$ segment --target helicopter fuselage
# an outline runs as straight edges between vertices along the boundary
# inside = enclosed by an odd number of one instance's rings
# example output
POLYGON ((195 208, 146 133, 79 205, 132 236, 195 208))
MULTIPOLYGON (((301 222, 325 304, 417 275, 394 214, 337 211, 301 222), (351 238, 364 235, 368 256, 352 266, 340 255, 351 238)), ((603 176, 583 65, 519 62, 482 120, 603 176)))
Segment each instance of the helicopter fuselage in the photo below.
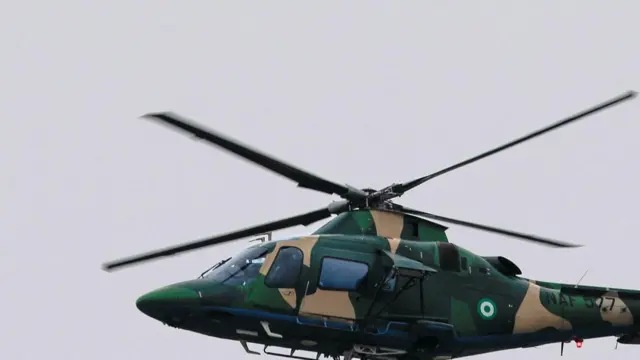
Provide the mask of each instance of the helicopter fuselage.
POLYGON ((251 343, 337 356, 423 359, 459 357, 495 351, 598 337, 622 335, 635 339, 638 323, 633 314, 640 314, 640 293, 633 291, 532 281, 518 276, 518 267, 504 257, 482 257, 449 242, 413 241, 376 236, 332 235, 325 234, 305 236, 251 246, 232 258, 218 264, 197 279, 175 284, 144 295, 136 302, 141 311, 168 325, 215 337, 251 343))

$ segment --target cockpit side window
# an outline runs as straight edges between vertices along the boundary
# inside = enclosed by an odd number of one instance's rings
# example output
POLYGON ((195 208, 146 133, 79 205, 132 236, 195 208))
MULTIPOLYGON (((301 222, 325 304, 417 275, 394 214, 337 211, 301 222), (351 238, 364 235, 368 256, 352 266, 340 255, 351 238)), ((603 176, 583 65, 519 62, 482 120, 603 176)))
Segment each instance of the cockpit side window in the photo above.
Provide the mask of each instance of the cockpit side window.
POLYGON ((298 281, 303 265, 303 254, 301 250, 295 247, 285 247, 280 249, 264 281, 266 286, 274 288, 294 288, 298 281))

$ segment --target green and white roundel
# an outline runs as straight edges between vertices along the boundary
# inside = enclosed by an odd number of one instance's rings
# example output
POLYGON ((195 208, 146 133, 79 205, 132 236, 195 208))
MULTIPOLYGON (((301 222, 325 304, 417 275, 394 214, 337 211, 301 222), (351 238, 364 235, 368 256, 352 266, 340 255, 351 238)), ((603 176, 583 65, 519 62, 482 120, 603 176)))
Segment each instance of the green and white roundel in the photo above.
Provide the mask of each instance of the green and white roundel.
POLYGON ((496 316, 497 312, 497 307, 495 303, 490 299, 486 298, 484 298, 479 301, 477 306, 477 310, 479 314, 483 319, 488 320, 492 319, 496 316))

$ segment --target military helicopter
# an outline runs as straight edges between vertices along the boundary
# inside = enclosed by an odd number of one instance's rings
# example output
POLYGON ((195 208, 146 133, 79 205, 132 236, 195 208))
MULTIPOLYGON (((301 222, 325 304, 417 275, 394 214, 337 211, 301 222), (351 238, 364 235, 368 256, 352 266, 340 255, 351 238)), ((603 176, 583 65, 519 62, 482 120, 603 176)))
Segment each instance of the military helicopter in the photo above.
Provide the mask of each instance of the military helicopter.
POLYGON ((456 358, 510 349, 534 347, 546 344, 575 342, 580 347, 585 339, 615 336, 620 344, 640 344, 640 291, 546 282, 524 278, 518 266, 504 256, 481 256, 448 241, 446 227, 434 221, 468 227, 558 248, 570 248, 578 245, 447 217, 405 207, 391 201, 425 182, 635 97, 636 91, 630 91, 603 103, 486 152, 429 175, 404 183, 395 183, 381 189, 359 188, 330 181, 278 160, 171 112, 148 114, 144 117, 183 131, 297 182, 299 187, 342 197, 325 207, 302 214, 104 264, 102 269, 111 270, 196 249, 263 234, 298 225, 308 225, 327 218, 334 217, 310 235, 272 241, 269 234, 266 240, 249 246, 233 257, 220 261, 196 278, 157 289, 138 297, 136 304, 143 313, 169 326, 223 339, 239 341, 248 354, 261 354, 247 345, 263 345, 265 354, 300 359, 317 359, 321 356, 337 359, 404 359, 427 360, 456 358), (275 352, 273 348, 289 349, 288 353, 275 352))

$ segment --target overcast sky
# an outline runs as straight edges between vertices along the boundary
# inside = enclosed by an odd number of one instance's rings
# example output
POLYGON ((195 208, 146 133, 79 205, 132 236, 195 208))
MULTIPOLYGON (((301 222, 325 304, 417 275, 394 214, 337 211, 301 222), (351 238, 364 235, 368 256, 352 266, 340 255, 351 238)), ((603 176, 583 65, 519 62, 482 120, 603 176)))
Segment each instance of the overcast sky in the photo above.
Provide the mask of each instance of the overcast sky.
MULTIPOLYGON (((291 182, 167 128, 138 118, 146 112, 173 110, 323 176, 360 187, 379 187, 427 174, 632 89, 640 90, 640 47, 638 43, 640 4, 636 1, 573 1, 558 3, 490 1, 402 3, 324 1, 322 6, 288 2, 251 3, 247 2, 122 1, 108 5, 77 1, 10 2, 0 14, 0 40, 4 50, 0 59, 0 166, 3 180, 0 189, 0 271, 1 291, 0 357, 4 359, 183 359, 187 357, 248 359, 239 344, 166 327, 137 311, 134 302, 140 294, 169 283, 192 278, 215 262, 246 245, 243 241, 111 273, 99 269, 104 261, 318 208, 335 199, 298 188, 291 182)), ((518 264, 526 277, 574 283, 589 269, 582 283, 639 289, 638 240, 640 101, 635 100, 517 148, 431 181, 402 198, 403 204, 439 214, 540 234, 587 245, 578 250, 555 250, 454 226, 448 232, 451 241, 482 255, 504 255, 518 264)), ((565 359, 628 359, 640 356, 640 347, 622 346, 614 352, 614 338, 567 347, 565 359)), ((480 356, 476 360, 559 358, 559 344, 480 356)), ((310 233, 322 223, 276 232, 276 236, 310 233)))

